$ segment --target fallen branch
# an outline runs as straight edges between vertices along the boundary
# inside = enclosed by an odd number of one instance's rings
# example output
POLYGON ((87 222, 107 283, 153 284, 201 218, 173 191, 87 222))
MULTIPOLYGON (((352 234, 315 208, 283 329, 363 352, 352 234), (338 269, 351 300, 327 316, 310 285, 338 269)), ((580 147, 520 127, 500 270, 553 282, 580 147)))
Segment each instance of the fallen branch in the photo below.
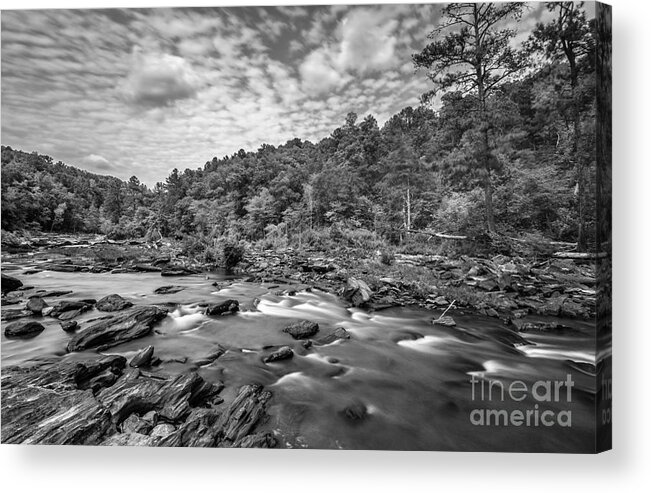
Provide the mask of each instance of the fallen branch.
POLYGON ((406 230, 406 232, 410 233, 419 234, 423 234, 439 238, 448 239, 461 240, 465 240, 469 238, 466 236, 452 235, 441 233, 437 233, 424 231, 412 230, 406 230))
POLYGON ((608 252, 557 252, 552 255, 555 258, 567 259, 580 260, 594 260, 608 257, 608 252))
POLYGON ((454 305, 456 301, 457 300, 453 300, 447 308, 441 315, 439 318, 439 319, 443 318, 446 314, 454 305))

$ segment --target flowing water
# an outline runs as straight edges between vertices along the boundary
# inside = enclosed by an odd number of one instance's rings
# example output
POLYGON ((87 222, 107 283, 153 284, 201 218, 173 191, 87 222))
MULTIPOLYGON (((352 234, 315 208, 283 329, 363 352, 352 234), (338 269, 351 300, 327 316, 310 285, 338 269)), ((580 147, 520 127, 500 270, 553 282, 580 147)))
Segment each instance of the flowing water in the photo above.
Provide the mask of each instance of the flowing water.
MULTIPOLYGON (((594 326, 588 322, 562 321, 573 329, 560 334, 525 334, 526 342, 496 319, 453 314, 458 326, 451 328, 432 325, 433 313, 424 309, 395 308, 372 313, 347 306, 337 296, 316 290, 300 290, 293 296, 272 294, 286 287, 244 282, 215 273, 166 279, 155 273, 113 274, 68 273, 44 271, 25 276, 24 269, 35 264, 2 263, 27 285, 46 290, 73 290, 73 294, 48 300, 52 305, 59 299, 99 298, 115 292, 135 303, 165 305, 170 312, 151 335, 110 349, 104 354, 122 354, 128 358, 151 343, 163 363, 151 371, 169 374, 195 369, 207 380, 225 382, 223 396, 228 403, 241 384, 260 383, 273 392, 268 421, 262 428, 274 431, 281 447, 428 450, 506 450, 572 452, 590 451, 593 445, 595 378, 594 326), (320 330, 315 339, 341 326, 352 338, 307 348, 281 331, 288 323, 304 319, 319 323, 320 330), (234 316, 216 317, 203 316, 202 304, 237 298, 243 310, 234 316), (487 409, 516 413, 515 422, 485 425, 480 419, 487 409), (262 357, 283 344, 293 347, 293 359, 264 364, 262 357), (229 350, 213 363, 198 368, 193 364, 218 344, 229 350), (565 423, 570 413, 572 426, 544 425, 540 415, 546 410, 565 423), (155 288, 171 284, 185 287, 180 293, 165 295, 154 295, 155 288), (552 392, 545 394, 545 385, 533 396, 532 387, 538 381, 550 381, 552 392), (509 385, 515 382, 516 389, 528 388, 509 395, 509 385), (517 419, 517 412, 528 417, 524 423, 517 419), (261 300, 254 309, 252 300, 261 300)), ((53 318, 38 319, 47 329, 32 340, 2 339, 2 365, 30 365, 54 359, 81 359, 96 356, 94 352, 67 354, 65 348, 70 337, 53 318)), ((107 315, 94 309, 78 317, 82 330, 90 319, 107 315)))

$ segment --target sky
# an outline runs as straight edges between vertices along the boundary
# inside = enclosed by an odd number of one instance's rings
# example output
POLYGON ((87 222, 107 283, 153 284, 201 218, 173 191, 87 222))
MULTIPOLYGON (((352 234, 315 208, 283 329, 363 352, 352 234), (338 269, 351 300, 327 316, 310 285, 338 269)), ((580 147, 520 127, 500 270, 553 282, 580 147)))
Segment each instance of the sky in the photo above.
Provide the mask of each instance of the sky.
MULTIPOLYGON (((372 113, 381 126, 390 116, 406 106, 418 106, 420 95, 432 88, 424 72, 416 72, 410 57, 427 45, 427 35, 439 21, 441 4, 348 6, 338 4, 327 6, 146 9, 2 11, 1 144, 29 152, 36 151, 81 168, 126 179, 135 174, 148 186, 165 179, 172 169, 199 168, 208 160, 244 150, 255 151, 264 143, 278 145, 296 137, 316 142, 344 123, 346 113, 353 111, 362 117, 372 113)), ((530 4, 517 26, 522 40, 545 14, 541 4, 530 4)))

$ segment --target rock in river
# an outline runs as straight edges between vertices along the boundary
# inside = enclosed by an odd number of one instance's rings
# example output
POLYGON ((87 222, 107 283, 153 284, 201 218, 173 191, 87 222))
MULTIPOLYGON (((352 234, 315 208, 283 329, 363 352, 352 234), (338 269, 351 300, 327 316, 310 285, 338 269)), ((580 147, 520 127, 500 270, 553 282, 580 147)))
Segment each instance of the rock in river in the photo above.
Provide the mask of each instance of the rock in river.
POLYGON ((36 315, 41 315, 43 309, 49 306, 41 297, 31 297, 27 303, 26 308, 36 315))
POLYGON ((97 302, 95 306, 98 310, 102 311, 109 312, 119 311, 133 306, 133 303, 123 298, 117 294, 111 294, 101 299, 97 302))
POLYGON ((209 305, 205 312, 206 315, 226 315, 233 314, 239 310, 239 302, 236 300, 227 300, 221 303, 209 305))
POLYGON ((163 286, 155 289, 153 293, 161 295, 170 294, 174 294, 180 292, 180 291, 186 289, 182 286, 168 285, 170 286, 163 286))
POLYGON ((78 327, 78 322, 76 321, 65 321, 61 322, 61 328, 66 332, 74 332, 78 327))
POLYGON ((23 286, 23 283, 19 280, 13 277, 2 274, 1 277, 1 290, 3 294, 12 291, 14 291, 23 286))
POLYGON ((39 334, 45 329, 44 326, 37 322, 33 321, 27 322, 22 321, 18 322, 15 322, 6 326, 5 331, 5 336, 9 338, 25 338, 34 337, 39 334))
POLYGON ((284 346, 265 357, 263 360, 266 363, 282 360, 288 359, 293 357, 293 353, 292 349, 288 346, 284 346))
POLYGON ((132 359, 129 364, 132 367, 141 367, 150 366, 154 352, 154 346, 150 345, 138 352, 132 359))
MULTIPOLYGON (((80 300, 76 301, 62 301, 50 311, 47 314, 60 320, 69 320, 92 308, 92 306, 95 302, 95 300, 80 300)), ((46 316, 46 309, 43 309, 42 313, 46 316)))
POLYGON ((283 329, 283 332, 290 334, 294 339, 304 339, 312 336, 318 332, 319 328, 318 324, 314 322, 305 320, 292 324, 283 329))
POLYGON ((96 348, 100 350, 148 335, 152 330, 153 325, 168 315, 166 310, 153 306, 140 306, 106 320, 101 321, 76 334, 68 343, 67 348, 68 352, 79 351, 91 348, 96 348))
POLYGON ((433 320, 432 321, 433 324, 451 327, 456 326, 456 323, 452 317, 450 316, 445 315, 433 320))

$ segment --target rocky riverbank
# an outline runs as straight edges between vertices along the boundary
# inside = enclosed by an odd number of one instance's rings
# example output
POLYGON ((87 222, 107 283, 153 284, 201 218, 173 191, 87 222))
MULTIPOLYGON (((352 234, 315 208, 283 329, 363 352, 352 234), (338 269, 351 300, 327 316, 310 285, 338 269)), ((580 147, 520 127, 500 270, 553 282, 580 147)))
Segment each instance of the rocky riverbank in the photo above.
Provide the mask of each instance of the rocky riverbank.
MULTIPOLYGON (((233 273, 249 281, 283 284, 300 284, 343 295, 350 278, 362 280, 371 291, 363 303, 368 308, 377 310, 393 306, 415 305, 434 310, 448 307, 453 300, 457 309, 508 320, 531 315, 591 319, 596 314, 595 262, 550 257, 532 259, 502 255, 475 257, 465 255, 454 258, 436 255, 410 255, 397 253, 387 266, 377 255, 343 249, 334 256, 325 252, 288 249, 281 251, 249 251, 233 273)), ((14 239, 13 244, 3 244, 3 251, 18 255, 29 255, 35 267, 22 273, 29 274, 45 270, 68 272, 160 272, 161 276, 179 276, 212 270, 218 266, 201 264, 184 255, 169 242, 147 243, 140 241, 113 241, 100 237, 69 237, 55 235, 19 241, 14 239)), ((3 297, 3 305, 18 303, 21 296, 15 292, 3 297)), ((174 293, 178 286, 161 286, 160 290, 174 293)))
POLYGON ((264 432, 257 433, 255 428, 266 420, 266 405, 272 395, 260 386, 248 385, 240 388, 236 397, 226 408, 214 409, 224 401, 219 395, 223 386, 207 382, 194 372, 174 376, 146 375, 137 368, 129 368, 123 356, 107 356, 83 362, 69 362, 27 369, 12 367, 2 369, 2 443, 100 445, 238 447, 274 447, 275 440, 272 434, 264 432))

